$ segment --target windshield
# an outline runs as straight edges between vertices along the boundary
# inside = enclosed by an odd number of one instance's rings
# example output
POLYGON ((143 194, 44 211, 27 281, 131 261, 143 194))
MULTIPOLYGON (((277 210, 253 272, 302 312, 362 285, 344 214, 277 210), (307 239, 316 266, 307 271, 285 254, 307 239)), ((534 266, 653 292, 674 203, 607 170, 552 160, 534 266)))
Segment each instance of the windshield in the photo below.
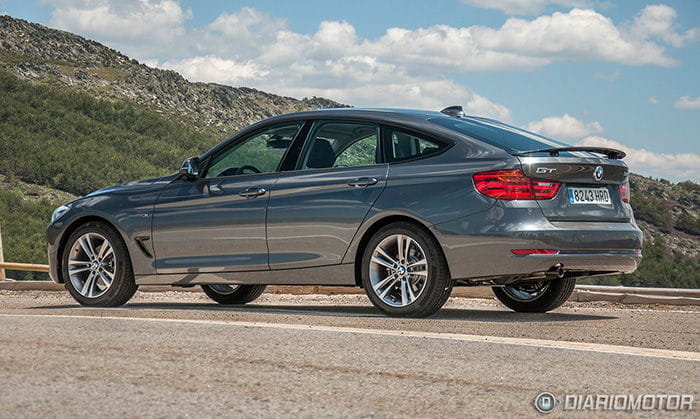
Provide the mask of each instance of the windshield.
MULTIPOLYGON (((439 117, 430 119, 429 121, 436 124, 469 136, 476 139, 497 147, 511 153, 516 153, 535 150, 563 147, 570 147, 571 145, 544 137, 518 128, 489 119, 473 117, 463 117, 459 118, 451 117, 439 117)), ((563 152, 560 156, 569 156, 590 157, 590 153, 574 152, 563 152)))

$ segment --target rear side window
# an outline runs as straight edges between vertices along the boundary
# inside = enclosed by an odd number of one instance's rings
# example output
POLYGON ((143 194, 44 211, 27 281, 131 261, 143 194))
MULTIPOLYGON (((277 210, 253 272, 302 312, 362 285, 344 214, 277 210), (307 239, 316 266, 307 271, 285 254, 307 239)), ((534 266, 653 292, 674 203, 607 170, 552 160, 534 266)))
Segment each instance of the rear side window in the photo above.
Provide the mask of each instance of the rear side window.
POLYGON ((340 121, 317 121, 308 140, 303 153, 300 166, 301 169, 316 169, 373 165, 381 162, 381 156, 378 137, 379 126, 368 123, 340 121))
POLYGON ((388 136, 388 161, 401 161, 434 154, 445 148, 448 144, 391 128, 386 129, 388 136))
MULTIPOLYGON (((571 145, 565 143, 553 140, 509 125, 485 118, 470 117, 466 118, 444 117, 429 119, 429 121, 433 123, 471 137, 504 150, 511 153, 515 153, 543 149, 563 147, 568 147, 571 145)), ((595 157, 587 153, 574 152, 576 153, 562 153, 561 156, 580 156, 595 157)))

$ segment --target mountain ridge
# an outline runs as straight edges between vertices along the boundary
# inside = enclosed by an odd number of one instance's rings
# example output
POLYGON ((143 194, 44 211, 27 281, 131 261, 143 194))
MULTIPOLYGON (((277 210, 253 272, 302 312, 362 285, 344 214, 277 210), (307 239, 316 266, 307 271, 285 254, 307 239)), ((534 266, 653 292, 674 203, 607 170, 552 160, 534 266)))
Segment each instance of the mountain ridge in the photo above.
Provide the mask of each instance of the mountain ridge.
POLYGON ((274 94, 247 87, 234 87, 213 83, 191 82, 175 71, 152 68, 107 46, 72 33, 47 27, 42 25, 4 15, 0 19, 0 60, 19 77, 37 82, 59 83, 71 87, 79 87, 98 97, 131 100, 154 109, 177 116, 186 115, 199 127, 215 127, 221 132, 230 133, 259 120, 279 114, 306 110, 348 106, 332 100, 317 97, 298 99, 274 94))

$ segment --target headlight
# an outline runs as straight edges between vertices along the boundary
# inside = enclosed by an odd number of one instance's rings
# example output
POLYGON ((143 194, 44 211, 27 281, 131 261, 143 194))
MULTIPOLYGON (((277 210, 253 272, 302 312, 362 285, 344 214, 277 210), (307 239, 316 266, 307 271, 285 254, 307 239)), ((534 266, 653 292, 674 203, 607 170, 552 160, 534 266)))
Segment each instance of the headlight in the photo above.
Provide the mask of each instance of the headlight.
POLYGON ((64 205, 61 205, 54 210, 51 217, 51 223, 53 223, 63 216, 70 208, 64 205))

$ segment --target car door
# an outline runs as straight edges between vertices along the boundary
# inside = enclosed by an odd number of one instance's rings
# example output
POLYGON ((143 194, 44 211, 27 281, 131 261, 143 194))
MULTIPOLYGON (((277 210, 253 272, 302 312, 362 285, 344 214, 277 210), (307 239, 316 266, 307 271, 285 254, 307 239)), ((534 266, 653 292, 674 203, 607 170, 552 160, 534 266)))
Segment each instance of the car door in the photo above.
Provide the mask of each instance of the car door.
POLYGON ((350 121, 321 121, 315 121, 294 170, 283 173, 271 191, 267 215, 267 230, 271 269, 298 268, 339 264, 359 226, 385 186, 388 167, 384 164, 380 145, 379 128, 376 124, 350 121))
POLYGON ((302 122, 292 122, 267 127, 233 141, 207 159, 198 178, 194 180, 179 179, 168 185, 157 200, 153 217, 153 243, 158 274, 199 273, 208 272, 231 272, 269 269, 265 229, 266 210, 271 188, 279 176, 279 166, 289 146, 301 127, 302 122))

